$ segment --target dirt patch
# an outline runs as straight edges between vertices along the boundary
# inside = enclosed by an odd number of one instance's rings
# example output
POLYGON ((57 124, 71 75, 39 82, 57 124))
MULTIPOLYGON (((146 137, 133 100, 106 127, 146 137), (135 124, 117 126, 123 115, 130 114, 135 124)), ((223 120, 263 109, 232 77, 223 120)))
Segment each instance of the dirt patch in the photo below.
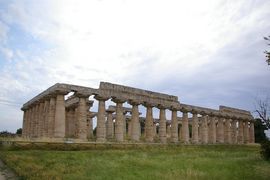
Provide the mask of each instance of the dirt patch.
POLYGON ((17 180, 19 179, 15 173, 3 163, 3 162, 0 158, 0 180, 17 180))

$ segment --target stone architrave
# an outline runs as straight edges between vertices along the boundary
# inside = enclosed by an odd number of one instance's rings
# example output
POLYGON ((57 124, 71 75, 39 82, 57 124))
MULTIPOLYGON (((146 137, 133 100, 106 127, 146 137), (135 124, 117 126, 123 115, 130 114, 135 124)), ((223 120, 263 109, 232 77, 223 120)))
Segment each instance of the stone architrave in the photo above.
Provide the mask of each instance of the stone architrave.
POLYGON ((171 142, 176 143, 178 142, 178 124, 177 115, 177 111, 176 109, 172 109, 172 113, 171 128, 171 142))
POLYGON ((131 140, 135 141, 139 141, 140 139, 141 133, 141 129, 139 120, 139 116, 138 103, 133 102, 132 104, 131 102, 132 108, 132 112, 131 123, 130 121, 131 125, 131 140))
POLYGON ((189 134, 188 119, 188 112, 184 110, 181 112, 183 112, 182 123, 182 129, 181 133, 182 132, 181 134, 182 142, 187 143, 189 143, 189 134))
POLYGON ((105 113, 105 101, 109 98, 105 98, 100 96, 95 96, 95 100, 96 98, 99 102, 98 106, 97 123, 96 135, 97 139, 98 142, 102 142, 106 141, 106 133, 105 118, 106 120, 105 113))
POLYGON ((147 109, 146 113, 145 128, 145 138, 146 142, 153 142, 153 123, 152 108, 153 106, 148 104, 147 106, 146 104, 147 109))
POLYGON ((165 143, 167 142, 166 129, 166 121, 165 108, 163 107, 159 107, 160 111, 159 119, 160 117, 159 126, 159 138, 161 143, 165 143))

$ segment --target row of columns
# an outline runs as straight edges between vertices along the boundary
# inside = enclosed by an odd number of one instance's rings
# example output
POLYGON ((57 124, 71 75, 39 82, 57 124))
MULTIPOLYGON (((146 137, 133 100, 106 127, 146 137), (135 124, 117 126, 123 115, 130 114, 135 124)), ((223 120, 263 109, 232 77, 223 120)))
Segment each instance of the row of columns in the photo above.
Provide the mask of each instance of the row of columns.
MULTIPOLYGON (((70 108, 66 108, 64 96, 67 92, 58 92, 43 99, 24 110, 23 133, 23 137, 43 137, 56 138, 73 137, 84 140, 93 136, 92 118, 88 115, 90 106, 87 102, 88 96, 76 94, 79 99, 78 107, 70 108)), ((178 109, 171 108, 172 113, 170 129, 166 128, 166 108, 160 105, 157 107, 160 111, 159 118, 159 131, 158 135, 160 143, 166 143, 168 131, 170 131, 170 142, 176 143, 180 142, 187 143, 228 143, 230 144, 254 142, 254 126, 253 121, 248 121, 232 119, 228 117, 209 115, 201 113, 200 124, 197 112, 191 110, 192 116, 192 123, 191 138, 190 136, 188 112, 186 109, 180 109, 183 114, 181 127, 179 130, 177 114, 178 109)), ((123 104, 125 100, 112 97, 112 101, 116 103, 115 126, 113 131, 113 123, 112 112, 106 112, 105 103, 109 98, 96 95, 95 98, 98 102, 97 122, 96 133, 96 141, 103 142, 114 138, 118 142, 124 141, 126 132, 125 119, 123 112, 123 104)), ((140 103, 133 101, 127 102, 132 105, 132 112, 129 133, 131 141, 139 141, 141 136, 141 131, 138 107, 140 103)), ((146 110, 145 127, 145 142, 153 142, 155 134, 155 128, 153 120, 153 105, 149 103, 145 103, 146 110)))

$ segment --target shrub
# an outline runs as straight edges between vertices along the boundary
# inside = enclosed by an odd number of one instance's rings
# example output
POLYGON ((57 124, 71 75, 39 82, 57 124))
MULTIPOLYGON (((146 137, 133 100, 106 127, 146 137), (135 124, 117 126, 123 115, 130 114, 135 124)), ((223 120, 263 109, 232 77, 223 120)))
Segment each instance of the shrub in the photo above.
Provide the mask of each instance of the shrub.
POLYGON ((266 159, 266 160, 270 160, 270 141, 268 140, 264 140, 266 141, 261 142, 261 153, 262 157, 266 159))

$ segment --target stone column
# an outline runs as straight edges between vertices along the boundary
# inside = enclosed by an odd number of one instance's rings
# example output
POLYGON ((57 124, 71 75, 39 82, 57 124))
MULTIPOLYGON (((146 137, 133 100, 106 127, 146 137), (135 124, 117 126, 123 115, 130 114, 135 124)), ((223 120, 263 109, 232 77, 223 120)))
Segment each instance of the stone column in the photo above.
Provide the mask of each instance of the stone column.
POLYGON ((207 144, 208 142, 208 118, 206 114, 202 114, 202 125, 201 132, 202 130, 202 135, 201 139, 202 138, 201 140, 203 144, 207 144))
POLYGON ((160 118, 159 125, 159 135, 160 141, 161 143, 165 143, 167 142, 166 131, 166 118, 165 111, 165 107, 161 106, 159 106, 160 111, 159 120, 160 118))
POLYGON ((237 124, 236 126, 237 121, 234 119, 232 119, 231 126, 231 134, 232 144, 236 144, 237 142, 237 124))
POLYGON ((216 120, 214 115, 212 114, 211 113, 209 117, 210 123, 210 125, 209 132, 210 130, 209 135, 209 143, 215 144, 216 142, 216 120))
POLYGON ((66 92, 56 92, 56 102, 55 113, 54 130, 54 137, 57 138, 64 138, 65 136, 65 104, 64 95, 68 93, 66 92))
POLYGON ((48 137, 52 138, 53 136, 54 138, 54 128, 55 116, 56 100, 54 96, 52 96, 51 95, 49 104, 48 121, 48 137))
POLYGON ((144 105, 146 106, 147 110, 146 114, 145 127, 145 138, 146 142, 153 142, 153 123, 152 108, 153 106, 149 104, 144 105))
POLYGON ((192 111, 192 141, 194 144, 198 144, 199 141, 198 136, 198 127, 199 129, 198 125, 199 127, 198 122, 198 115, 196 111, 192 111))
POLYGON ((166 126, 167 138, 170 138, 171 136, 171 125, 169 124, 166 126))
POLYGON ((40 102, 39 106, 39 110, 38 117, 39 115, 38 119, 39 123, 38 124, 38 130, 39 130, 37 135, 38 135, 39 138, 43 137, 44 123, 43 114, 44 114, 43 110, 44 112, 44 102, 40 102))
POLYGON ((76 94, 77 97, 79 97, 79 102, 77 116, 77 135, 79 139, 85 141, 87 138, 87 113, 89 110, 87 104, 87 100, 89 96, 87 95, 80 94, 76 94))
POLYGON ((244 125, 243 124, 243 120, 241 119, 239 119, 238 124, 238 142, 239 144, 243 144, 244 143, 243 132, 244 125))
POLYGON ((131 140, 135 141, 139 141, 140 139, 141 134, 141 130, 139 118, 139 112, 138 107, 139 103, 134 102, 130 102, 131 106, 132 104, 132 109, 131 126, 131 140))
POLYGON ((28 138, 32 137, 32 120, 33 112, 32 114, 33 110, 33 108, 31 105, 29 108, 28 120, 29 118, 28 125, 28 137, 27 135, 28 138))
POLYGON ((232 143, 231 136, 231 127, 230 123, 231 119, 230 120, 228 116, 225 120, 225 127, 224 134, 225 132, 224 141, 225 143, 230 144, 232 143))
POLYGON ((39 129, 38 130, 39 116, 39 105, 38 102, 35 106, 34 119, 34 132, 33 130, 34 134, 33 132, 33 137, 37 138, 38 137, 38 133, 39 129))
POLYGON ((34 133, 36 127, 35 126, 35 117, 36 107, 34 104, 32 108, 31 124, 31 137, 32 139, 35 135, 35 131, 34 133))
POLYGON ((177 109, 173 108, 171 109, 172 113, 171 128, 171 142, 176 143, 178 142, 178 126, 177 113, 177 109))
POLYGON ((124 125, 126 125, 126 121, 123 113, 123 103, 126 101, 116 98, 113 99, 113 100, 116 104, 116 111, 115 128, 115 138, 117 142, 123 142, 124 140, 124 136, 125 138, 126 133, 124 133, 126 129, 123 128, 127 127, 124 125))
POLYGON ((113 119, 112 115, 113 111, 107 110, 107 114, 106 129, 106 136, 108 140, 111 139, 109 140, 113 139, 113 119))
POLYGON ((91 112, 88 112, 87 119, 87 123, 88 131, 87 129, 88 134, 87 132, 87 138, 92 139, 94 138, 93 131, 93 118, 91 114, 89 113, 91 112))
POLYGON ((44 128, 42 133, 43 137, 48 137, 48 124, 49 108, 50 100, 49 98, 45 98, 44 106, 43 111, 43 112, 44 128))
POLYGON ((181 138, 182 142, 187 143, 189 143, 189 132, 188 117, 188 112, 186 110, 182 110, 183 115, 182 120, 181 138))
POLYGON ((224 130, 223 117, 219 116, 218 119, 217 134, 217 142, 220 143, 224 143, 224 130))
POLYGON ((22 131, 22 137, 25 137, 26 135, 26 122, 27 120, 26 115, 27 117, 26 113, 27 115, 27 109, 25 108, 21 108, 21 109, 23 112, 23 116, 22 131))
POLYGON ((97 141, 102 142, 106 141, 106 135, 105 118, 106 120, 105 113, 105 102, 108 98, 103 97, 99 96, 95 96, 95 100, 96 98, 99 102, 98 108, 97 121, 97 126, 96 131, 97 141))
POLYGON ((248 122, 249 121, 245 120, 244 125, 244 143, 248 143, 249 141, 249 127, 248 122))
POLYGON ((66 109, 66 119, 65 117, 66 121, 66 126, 65 130, 66 132, 65 133, 67 138, 71 138, 72 137, 71 130, 71 126, 70 128, 71 124, 72 120, 71 121, 72 115, 72 110, 71 109, 73 108, 69 107, 67 108, 66 109))
POLYGON ((255 143, 254 127, 254 122, 252 119, 250 122, 250 127, 249 131, 250 129, 249 134, 249 142, 251 143, 255 143))

